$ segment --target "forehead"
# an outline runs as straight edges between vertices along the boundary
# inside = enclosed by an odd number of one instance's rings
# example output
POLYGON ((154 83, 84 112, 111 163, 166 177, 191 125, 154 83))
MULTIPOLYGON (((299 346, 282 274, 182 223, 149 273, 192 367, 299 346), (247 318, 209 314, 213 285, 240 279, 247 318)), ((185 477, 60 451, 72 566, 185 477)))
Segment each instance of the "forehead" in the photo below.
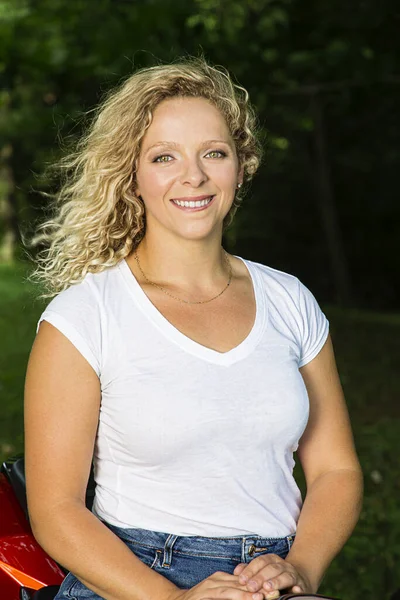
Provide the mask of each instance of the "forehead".
POLYGON ((167 140, 179 142, 184 136, 185 140, 226 138, 227 142, 231 140, 230 132, 224 117, 217 107, 204 98, 186 97, 177 97, 163 100, 154 110, 152 121, 144 137, 143 141, 146 146, 159 140, 167 140))

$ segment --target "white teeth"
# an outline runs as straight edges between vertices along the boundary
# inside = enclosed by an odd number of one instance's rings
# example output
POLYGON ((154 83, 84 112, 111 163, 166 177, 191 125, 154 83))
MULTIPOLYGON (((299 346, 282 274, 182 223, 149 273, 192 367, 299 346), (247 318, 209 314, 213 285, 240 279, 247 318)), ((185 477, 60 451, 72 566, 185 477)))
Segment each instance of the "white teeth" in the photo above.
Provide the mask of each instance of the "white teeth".
POLYGON ((194 208, 195 207, 201 207, 206 205, 210 203, 214 196, 210 196, 208 199, 204 199, 200 201, 185 201, 173 200, 173 202, 179 206, 186 207, 194 208))

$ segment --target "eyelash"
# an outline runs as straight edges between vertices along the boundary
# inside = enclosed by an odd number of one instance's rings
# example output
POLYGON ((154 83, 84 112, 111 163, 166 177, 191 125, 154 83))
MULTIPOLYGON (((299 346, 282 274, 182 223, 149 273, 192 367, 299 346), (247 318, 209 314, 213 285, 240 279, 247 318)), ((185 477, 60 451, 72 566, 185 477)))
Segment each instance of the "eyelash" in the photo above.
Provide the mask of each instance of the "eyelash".
MULTIPOLYGON (((226 152, 225 152, 222 150, 213 150, 206 154, 217 153, 218 153, 222 155, 221 157, 215 157, 218 158, 223 158, 227 156, 226 152)), ((159 161, 158 159, 162 158, 163 157, 170 156, 172 155, 163 154, 156 157, 155 158, 152 162, 154 163, 157 162, 171 162, 169 161, 159 161)))

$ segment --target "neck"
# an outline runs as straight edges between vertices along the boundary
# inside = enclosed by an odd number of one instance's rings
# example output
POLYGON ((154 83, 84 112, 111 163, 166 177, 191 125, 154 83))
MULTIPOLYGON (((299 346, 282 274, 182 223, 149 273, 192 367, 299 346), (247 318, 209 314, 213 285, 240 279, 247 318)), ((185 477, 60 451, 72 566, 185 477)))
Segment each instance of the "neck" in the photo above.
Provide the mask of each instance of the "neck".
POLYGON ((178 240, 175 244, 171 241, 162 243, 158 240, 153 240, 146 234, 136 250, 140 260, 140 264, 147 278, 157 284, 189 290, 213 290, 226 282, 229 271, 221 244, 221 239, 212 241, 198 240, 178 240))

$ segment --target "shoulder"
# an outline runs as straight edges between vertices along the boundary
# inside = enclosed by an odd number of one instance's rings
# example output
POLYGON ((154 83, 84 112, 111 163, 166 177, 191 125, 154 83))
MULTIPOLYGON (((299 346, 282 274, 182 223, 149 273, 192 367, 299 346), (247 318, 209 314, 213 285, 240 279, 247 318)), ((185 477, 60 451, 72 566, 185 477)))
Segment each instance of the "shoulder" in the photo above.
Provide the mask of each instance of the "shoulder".
POLYGON ((315 297, 308 287, 295 275, 276 269, 258 262, 242 259, 252 273, 256 282, 261 288, 262 293, 268 298, 269 307, 271 312, 292 317, 298 322, 303 322, 309 321, 313 313, 321 313, 321 310, 315 297))
POLYGON ((49 322, 68 338, 88 361, 99 377, 107 355, 108 347, 108 331, 107 296, 114 287, 110 281, 114 276, 112 272, 116 269, 111 268, 98 273, 87 273, 81 281, 71 285, 56 295, 44 309, 37 323, 36 332, 38 332, 40 324, 44 320, 49 322))
POLYGON ((283 299, 285 297, 299 298, 299 290, 301 283, 297 277, 291 274, 251 260, 239 257, 235 257, 237 261, 241 263, 242 267, 241 268, 245 270, 246 266, 256 278, 258 283, 259 283, 263 286, 266 293, 283 299))
POLYGON ((287 337, 295 340, 298 350, 299 367, 303 366, 313 359, 322 347, 329 332, 329 322, 312 293, 296 276, 253 261, 244 260, 254 276, 256 283, 260 285, 262 293, 267 299, 269 318, 274 327, 287 337))
POLYGON ((71 311, 75 309, 81 312, 92 311, 97 307, 100 309, 104 304, 104 298, 107 290, 112 284, 115 276, 115 272, 117 266, 102 271, 98 273, 87 273, 78 283, 73 283, 67 288, 57 294, 47 305, 46 310, 70 309, 71 311))

